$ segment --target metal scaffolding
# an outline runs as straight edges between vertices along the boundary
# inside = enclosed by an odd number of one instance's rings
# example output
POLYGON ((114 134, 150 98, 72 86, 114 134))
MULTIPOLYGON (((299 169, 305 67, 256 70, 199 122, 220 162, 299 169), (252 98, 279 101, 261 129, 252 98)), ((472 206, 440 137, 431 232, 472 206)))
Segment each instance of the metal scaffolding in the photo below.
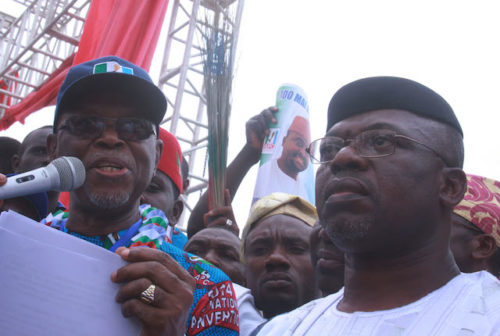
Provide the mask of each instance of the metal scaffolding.
MULTIPOLYGON (((190 211, 207 185, 207 122, 203 82, 202 45, 207 17, 218 15, 234 18, 228 28, 233 36, 232 47, 236 51, 244 0, 171 0, 168 32, 158 84, 165 94, 168 102, 167 118, 163 122, 163 126, 171 131, 179 141, 189 165, 189 175, 191 184, 184 199, 187 210, 190 211)), ((24 5, 26 9, 20 17, 15 18, 0 11, 0 98, 0 119, 8 107, 16 104, 34 90, 38 89, 61 64, 66 59, 74 53, 80 39, 91 0, 13 0, 24 5)))
POLYGON ((185 157, 189 164, 190 187, 187 192, 189 197, 185 200, 185 204, 190 212, 192 205, 196 204, 202 191, 206 188, 208 182, 206 169, 207 155, 207 129, 206 102, 203 84, 203 62, 202 58, 203 46, 203 35, 205 31, 206 18, 212 15, 224 15, 228 18, 235 18, 228 27, 233 37, 233 50, 236 50, 243 8, 244 0, 213 0, 209 1, 193 0, 173 0, 167 38, 159 80, 159 85, 167 97, 168 104, 167 117, 163 122, 163 126, 175 134, 181 145, 185 157))
POLYGON ((16 2, 26 5, 26 9, 21 16, 15 19, 4 13, 0 13, 0 97, 4 97, 0 103, 0 119, 8 107, 16 104, 33 91, 39 88, 50 75, 60 66, 63 61, 74 53, 81 36, 85 20, 91 0, 16 0, 16 2))

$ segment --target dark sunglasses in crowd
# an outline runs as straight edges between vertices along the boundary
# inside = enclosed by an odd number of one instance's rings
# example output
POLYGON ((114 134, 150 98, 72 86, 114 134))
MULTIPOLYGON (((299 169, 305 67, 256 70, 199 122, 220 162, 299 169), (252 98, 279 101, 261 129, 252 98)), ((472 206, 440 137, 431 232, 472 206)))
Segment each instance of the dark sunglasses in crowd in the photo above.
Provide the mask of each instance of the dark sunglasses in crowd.
POLYGON ((114 122, 114 128, 119 138, 125 141, 140 141, 149 138, 152 134, 156 135, 156 129, 152 122, 148 120, 136 118, 108 118, 93 116, 73 115, 75 116, 69 116, 61 126, 56 130, 66 130, 73 135, 85 139, 95 139, 101 136, 108 123, 114 122))

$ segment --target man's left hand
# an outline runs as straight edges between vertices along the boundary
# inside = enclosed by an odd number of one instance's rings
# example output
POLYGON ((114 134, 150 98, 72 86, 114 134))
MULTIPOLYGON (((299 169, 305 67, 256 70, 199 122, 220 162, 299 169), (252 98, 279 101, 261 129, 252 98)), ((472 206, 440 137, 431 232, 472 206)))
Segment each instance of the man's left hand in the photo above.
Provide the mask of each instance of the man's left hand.
POLYGON ((186 323, 193 300, 195 285, 195 279, 171 257, 162 251, 148 248, 128 248, 120 247, 116 251, 122 258, 130 263, 114 272, 110 277, 113 282, 123 284, 116 296, 116 301, 122 305, 122 314, 126 317, 135 316, 142 322, 142 336, 165 335, 184 335, 186 328, 186 323), (152 301, 148 303, 141 299, 141 295, 152 283, 155 287, 152 301))

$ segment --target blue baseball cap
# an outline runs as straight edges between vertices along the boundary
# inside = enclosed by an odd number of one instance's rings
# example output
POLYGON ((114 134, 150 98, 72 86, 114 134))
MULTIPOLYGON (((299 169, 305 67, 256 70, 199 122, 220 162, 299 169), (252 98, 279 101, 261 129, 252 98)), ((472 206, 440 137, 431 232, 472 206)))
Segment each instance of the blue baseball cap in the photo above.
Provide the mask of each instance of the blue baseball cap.
POLYGON ((63 112, 65 107, 70 103, 84 99, 87 93, 103 91, 105 92, 111 89, 116 90, 123 91, 127 96, 136 98, 143 108, 139 117, 143 117, 151 121, 158 127, 162 120, 165 114, 167 106, 167 101, 162 91, 155 85, 147 72, 138 66, 119 57, 115 56, 107 56, 95 59, 71 67, 59 91, 56 105, 53 129, 55 133, 58 119, 63 112))

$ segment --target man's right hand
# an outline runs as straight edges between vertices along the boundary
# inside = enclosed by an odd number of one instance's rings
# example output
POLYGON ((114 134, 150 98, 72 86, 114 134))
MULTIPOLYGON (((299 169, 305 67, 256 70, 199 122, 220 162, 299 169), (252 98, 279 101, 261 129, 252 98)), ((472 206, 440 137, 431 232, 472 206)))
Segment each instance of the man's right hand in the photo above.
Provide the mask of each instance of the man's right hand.
MULTIPOLYGON (((244 146, 227 168, 226 173, 226 187, 229 191, 231 197, 234 196, 242 180, 252 166, 259 162, 265 137, 270 134, 269 124, 277 124, 277 119, 274 114, 278 111, 278 107, 269 107, 247 121, 246 126, 246 142, 244 146)), ((199 231, 206 227, 204 224, 204 215, 210 212, 208 204, 208 194, 205 192, 196 205, 191 213, 188 223, 188 237, 191 237, 199 231)), ((220 217, 223 218, 216 223, 226 224, 228 217, 233 223, 230 228, 237 232, 237 227, 234 220, 226 215, 230 213, 230 208, 224 207, 225 209, 219 210, 215 213, 211 213, 212 217, 220 217), (225 214, 217 212, 222 210, 225 214)))
POLYGON ((278 108, 273 106, 268 108, 264 110, 259 114, 253 117, 247 121, 246 126, 246 134, 247 142, 245 146, 249 147, 253 149, 255 153, 254 162, 258 162, 260 158, 262 148, 265 137, 269 134, 269 123, 277 124, 277 120, 275 114, 278 110, 278 108))
POLYGON ((209 227, 224 227, 235 234, 237 236, 239 236, 239 228, 236 221, 231 204, 231 198, 229 190, 225 188, 225 206, 217 208, 211 210, 203 216, 204 226, 208 228, 209 227))

